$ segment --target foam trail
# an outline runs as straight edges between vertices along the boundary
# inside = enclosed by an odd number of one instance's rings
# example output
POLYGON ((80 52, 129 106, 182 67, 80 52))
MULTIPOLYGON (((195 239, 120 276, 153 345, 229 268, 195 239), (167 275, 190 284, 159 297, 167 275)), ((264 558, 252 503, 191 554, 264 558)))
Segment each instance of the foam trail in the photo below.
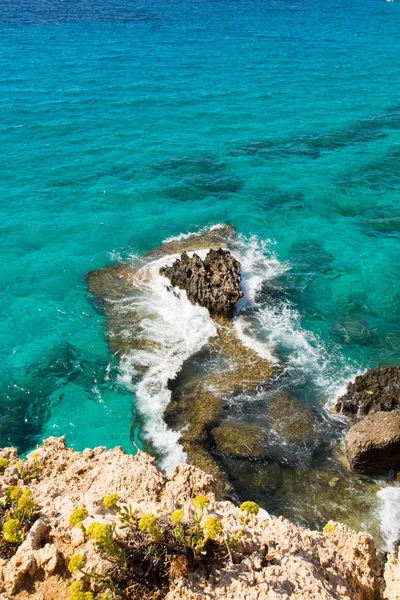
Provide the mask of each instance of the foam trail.
POLYGON ((386 544, 386 549, 392 553, 394 550, 394 545, 397 540, 400 539, 400 486, 388 486, 381 489, 376 493, 381 502, 381 507, 379 512, 380 516, 382 536, 386 544))
POLYGON ((242 288, 245 294, 239 301, 236 309, 235 326, 238 336, 246 346, 250 347, 264 358, 277 362, 277 352, 285 359, 285 368, 295 376, 303 377, 306 373, 310 375, 315 384, 328 398, 327 407, 338 397, 349 381, 358 374, 358 369, 344 361, 339 349, 332 348, 328 353, 321 340, 316 335, 302 327, 300 314, 289 301, 276 299, 260 302, 257 297, 267 281, 273 282, 290 269, 290 265, 279 261, 274 252, 274 243, 269 240, 261 242, 255 235, 248 239, 243 236, 239 236, 237 244, 233 251, 242 264, 242 288), (248 315, 243 314, 248 309, 252 309, 251 322, 248 315))
MULTIPOLYGON (((145 433, 164 456, 162 466, 169 472, 180 462, 185 462, 186 456, 178 442, 179 433, 169 430, 163 418, 163 413, 170 400, 170 392, 168 388, 168 380, 174 378, 180 370, 184 361, 191 355, 199 351, 209 338, 217 334, 216 327, 206 308, 192 305, 188 300, 185 293, 180 290, 175 290, 171 293, 168 280, 158 274, 160 266, 171 263, 178 257, 170 255, 140 268, 135 277, 134 285, 141 293, 133 300, 135 308, 142 317, 140 321, 140 335, 145 341, 145 349, 133 351, 122 358, 119 368, 119 380, 136 392, 136 406, 145 417, 145 433), (142 375, 138 384, 133 384, 132 380, 138 374, 142 375)), ((206 249, 199 254, 207 253, 206 249)))
POLYGON ((174 241, 180 241, 194 237, 200 236, 217 229, 223 228, 226 225, 220 223, 209 226, 202 227, 202 228, 195 232, 189 232, 180 234, 176 236, 172 236, 167 238, 163 240, 163 243, 168 243, 174 241))

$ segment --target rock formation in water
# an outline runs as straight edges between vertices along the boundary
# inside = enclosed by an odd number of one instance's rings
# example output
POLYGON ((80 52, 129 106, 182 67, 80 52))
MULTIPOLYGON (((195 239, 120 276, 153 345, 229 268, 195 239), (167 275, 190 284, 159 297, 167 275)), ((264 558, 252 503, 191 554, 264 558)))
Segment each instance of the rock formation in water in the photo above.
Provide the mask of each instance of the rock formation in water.
MULTIPOLYGON (((69 572, 66 566, 74 555, 74 564, 85 563, 83 570, 87 573, 108 573, 112 566, 100 537, 98 545, 88 535, 90 525, 94 522, 118 527, 122 513, 111 506, 106 508, 103 501, 106 496, 118 494, 120 510, 130 505, 133 519, 152 512, 160 522, 171 523, 171 513, 178 508, 187 516, 195 496, 206 495, 209 501, 201 523, 213 514, 220 520, 226 535, 235 535, 241 530, 243 513, 230 502, 221 501, 219 485, 212 477, 190 465, 179 465, 168 478, 156 467, 154 459, 142 452, 134 456, 125 454, 120 447, 110 450, 98 448, 80 453, 66 447, 64 438, 49 438, 44 445, 20 463, 15 449, 2 449, 0 457, 8 462, 0 481, 3 498, 9 486, 29 487, 37 507, 37 518, 25 540, 14 548, 12 557, 0 557, 0 596, 2 600, 68 600, 72 581, 81 581, 88 594, 90 589, 96 599, 100 597, 107 580, 84 576, 81 571, 69 572), (71 514, 79 508, 81 522, 71 527, 71 514), (35 476, 25 484, 28 472, 35 476)), ((231 560, 225 551, 203 568, 178 560, 165 567, 168 571, 165 588, 160 595, 156 579, 147 581, 148 591, 141 590, 141 596, 131 590, 129 598, 178 600, 223 599, 230 600, 371 600, 377 599, 376 557, 373 538, 363 533, 357 534, 346 526, 332 522, 321 532, 306 530, 295 526, 281 517, 273 519, 261 510, 258 515, 252 515, 239 544, 235 548, 231 560)), ((386 589, 382 590, 384 600, 395 600, 398 596, 398 578, 399 556, 390 554, 385 572, 386 589)), ((137 528, 116 529, 122 541, 141 535, 137 528)), ((137 576, 145 579, 146 575, 138 563, 137 576)))
POLYGON ((367 474, 378 474, 393 469, 400 469, 400 366, 388 366, 369 370, 363 375, 356 377, 355 381, 348 385, 346 393, 337 400, 334 411, 348 416, 352 423, 347 434, 346 445, 347 455, 351 468, 355 471, 367 474))
POLYGON ((341 413, 352 418, 361 418, 367 415, 380 411, 389 411, 400 405, 400 366, 387 366, 368 370, 365 374, 356 377, 355 381, 348 384, 346 393, 338 399, 334 408, 335 412, 341 413))
POLYGON ((233 317, 235 304, 243 295, 240 285, 241 277, 240 271, 241 265, 232 255, 229 250, 220 249, 216 250, 211 249, 203 260, 195 253, 191 257, 185 252, 170 266, 162 267, 159 273, 169 279, 173 287, 178 287, 186 291, 188 299, 194 304, 196 303, 208 309, 211 316, 229 319, 233 317))
POLYGON ((388 412, 382 411, 369 415, 357 423, 351 426, 348 433, 346 441, 347 455, 352 469, 361 473, 372 474, 378 474, 391 469, 400 470, 400 409, 388 412))

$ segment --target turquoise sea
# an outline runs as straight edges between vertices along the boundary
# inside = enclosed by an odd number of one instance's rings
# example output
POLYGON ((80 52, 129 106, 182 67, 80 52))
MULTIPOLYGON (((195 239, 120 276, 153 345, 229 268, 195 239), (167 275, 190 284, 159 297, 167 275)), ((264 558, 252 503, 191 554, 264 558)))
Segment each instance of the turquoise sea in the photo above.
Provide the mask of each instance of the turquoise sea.
POLYGON ((133 439, 138 440, 135 395, 123 379, 107 345, 104 318, 86 288, 85 273, 150 250, 166 239, 221 223, 232 223, 244 240, 283 265, 269 315, 276 309, 276 317, 264 323, 264 336, 273 338, 281 357, 292 362, 296 392, 306 403, 331 400, 330 395, 357 373, 370 367, 400 363, 400 4, 374 0, 39 0, 3 0, 0 7, 0 190, 1 212, 0 446, 13 444, 26 453, 47 436, 66 434, 68 443, 76 448, 120 445, 134 453, 133 439))

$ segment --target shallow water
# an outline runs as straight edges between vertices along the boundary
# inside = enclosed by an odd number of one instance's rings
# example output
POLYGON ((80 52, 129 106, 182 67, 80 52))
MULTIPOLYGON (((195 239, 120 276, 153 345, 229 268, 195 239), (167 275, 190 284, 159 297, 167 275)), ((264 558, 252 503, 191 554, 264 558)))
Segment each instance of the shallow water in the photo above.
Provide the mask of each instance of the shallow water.
MULTIPOLYGON (((28 450, 49 435, 67 434, 68 443, 81 450, 88 445, 121 446, 134 452, 132 441, 140 442, 138 409, 143 409, 110 352, 105 339, 105 320, 87 292, 84 276, 90 270, 152 249, 165 239, 220 222, 231 222, 245 239, 244 267, 261 282, 263 310, 252 314, 251 322, 260 340, 275 348, 285 368, 289 389, 305 403, 316 407, 329 401, 352 375, 374 365, 399 364, 400 330, 400 275, 398 271, 400 139, 400 15, 399 4, 379 0, 333 1, 200 1, 92 0, 67 2, 42 0, 38 2, 2 2, 0 9, 0 100, 1 280, 0 383, 1 389, 0 442, 28 450)), ((238 401, 245 416, 250 407, 238 401)))

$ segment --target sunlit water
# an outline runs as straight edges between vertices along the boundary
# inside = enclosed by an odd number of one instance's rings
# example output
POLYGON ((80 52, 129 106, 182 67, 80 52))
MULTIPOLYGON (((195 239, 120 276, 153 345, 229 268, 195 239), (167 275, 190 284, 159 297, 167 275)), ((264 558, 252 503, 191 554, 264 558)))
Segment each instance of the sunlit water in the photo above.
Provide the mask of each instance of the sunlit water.
MULTIPOLYGON (((119 444, 131 452, 139 438, 133 425, 137 411, 145 412, 146 381, 137 395, 106 343, 104 318, 87 292, 84 277, 89 270, 147 251, 167 238, 225 221, 234 225, 244 241, 239 253, 250 286, 248 297, 268 280, 271 286, 262 297, 262 309, 252 313, 250 341, 277 355, 298 397, 312 405, 328 403, 354 374, 369 367, 400 363, 400 273, 398 268, 400 221, 400 5, 379 0, 331 1, 152 1, 6 1, 0 5, 0 159, 1 219, 0 442, 28 450, 49 435, 65 435, 73 447, 119 444)), ((396 509, 384 509, 397 499, 396 487, 380 495, 384 512, 400 522, 396 509)), ((394 534, 383 517, 384 535, 392 543, 394 534)), ((251 414, 251 405, 237 402, 242 412, 251 414)))

